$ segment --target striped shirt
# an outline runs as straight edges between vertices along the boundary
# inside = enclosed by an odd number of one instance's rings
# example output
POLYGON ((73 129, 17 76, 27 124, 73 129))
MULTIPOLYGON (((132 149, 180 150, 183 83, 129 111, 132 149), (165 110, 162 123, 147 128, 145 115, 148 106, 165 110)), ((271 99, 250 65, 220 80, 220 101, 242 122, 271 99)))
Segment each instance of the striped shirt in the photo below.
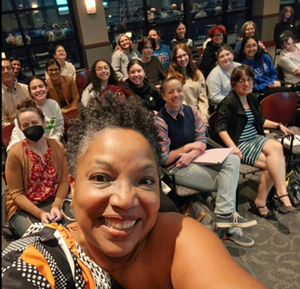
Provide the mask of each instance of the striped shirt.
POLYGON ((250 108, 245 110, 246 114, 247 118, 248 118, 247 123, 243 131, 240 136, 239 141, 239 143, 251 140, 257 136, 257 134, 258 134, 254 124, 255 121, 254 116, 250 108))
MULTIPOLYGON (((162 164, 165 164, 169 156, 170 152, 170 147, 171 141, 168 135, 168 126, 165 121, 161 118, 155 115, 154 119, 159 131, 159 136, 163 139, 160 142, 162 150, 162 164)), ((200 113, 194 106, 191 106, 194 116, 195 137, 195 141, 199 141, 203 143, 203 150, 205 150, 207 141, 206 138, 206 128, 201 118, 200 113)), ((184 117, 183 106, 181 106, 181 108, 178 112, 174 110, 171 110, 167 103, 165 106, 167 112, 173 119, 177 121, 177 115, 180 114, 184 117)))

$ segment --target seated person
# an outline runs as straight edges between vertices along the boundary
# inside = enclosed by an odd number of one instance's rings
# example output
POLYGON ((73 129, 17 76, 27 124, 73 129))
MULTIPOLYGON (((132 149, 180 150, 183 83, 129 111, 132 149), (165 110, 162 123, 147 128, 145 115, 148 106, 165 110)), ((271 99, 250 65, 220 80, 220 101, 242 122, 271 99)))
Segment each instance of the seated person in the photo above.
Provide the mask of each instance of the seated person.
POLYGON ((211 71, 216 65, 216 54, 218 50, 221 46, 225 44, 223 41, 224 37, 225 34, 226 36, 226 29, 223 25, 219 25, 211 28, 208 33, 210 38, 212 39, 211 41, 207 43, 206 47, 203 52, 202 62, 200 67, 203 74, 206 79, 208 75, 211 71))
POLYGON ((242 65, 235 68, 231 76, 231 83, 233 90, 223 100, 219 105, 217 110, 216 131, 219 135, 214 137, 217 141, 219 136, 225 146, 235 148, 233 153, 241 158, 242 163, 260 168, 262 172, 259 183, 258 191, 256 199, 252 202, 250 211, 264 218, 273 218, 274 212, 267 207, 267 197, 273 185, 275 185, 277 206, 282 206, 281 210, 286 213, 298 211, 292 206, 288 196, 285 183, 286 169, 285 160, 281 143, 264 136, 264 128, 279 129, 286 135, 290 133, 294 134, 282 124, 268 120, 261 116, 259 103, 257 97, 251 93, 253 88, 254 72, 250 66, 246 65, 242 65))
MULTIPOLYGON (((62 113, 58 103, 54 100, 48 98, 48 89, 45 80, 37 76, 33 76, 29 82, 28 89, 31 96, 34 100, 37 107, 43 111, 45 118, 46 125, 44 129, 44 137, 54 139, 61 141, 63 137, 64 129, 64 121, 62 113)), ((12 132, 10 141, 6 151, 9 151, 13 145, 25 139, 25 136, 23 132, 19 127, 17 119, 14 120, 15 126, 12 132)))
POLYGON ((54 100, 58 102, 58 103, 61 108, 62 113, 66 113, 69 111, 76 109, 80 100, 79 94, 75 82, 71 76, 61 76, 61 70, 60 65, 56 59, 49 59, 46 63, 46 70, 49 75, 49 77, 46 81, 48 88, 49 92, 49 97, 54 100))
POLYGON ((289 31, 293 34, 294 32, 293 19, 294 13, 294 9, 290 6, 285 6, 281 11, 279 15, 279 22, 275 25, 274 30, 274 41, 276 45, 276 48, 281 48, 280 37, 281 33, 288 30, 289 31))
POLYGON ((169 67, 171 56, 171 51, 169 47, 164 44, 163 45, 160 41, 160 31, 156 29, 151 29, 149 32, 148 36, 154 39, 155 41, 155 49, 153 53, 153 56, 158 57, 163 66, 165 71, 167 71, 169 67))
POLYGON ((152 38, 147 37, 143 37, 138 43, 138 50, 141 54, 141 61, 146 74, 147 79, 159 89, 161 85, 161 82, 166 78, 165 71, 161 63, 158 58, 152 55, 155 47, 155 40, 152 38))
POLYGON ((21 69, 22 69, 21 63, 18 57, 14 56, 12 57, 10 57, 9 60, 12 64, 13 70, 14 70, 15 80, 20 83, 22 83, 28 85, 30 78, 26 76, 26 75, 22 73, 21 69))
POLYGON ((30 97, 28 91, 28 86, 24 84, 16 82, 13 68, 11 62, 7 59, 2 59, 2 128, 3 128, 13 123, 15 118, 17 114, 17 105, 23 100, 30 97))
POLYGON ((117 44, 113 53, 112 52, 112 57, 111 64, 113 68, 116 73, 118 81, 120 81, 124 82, 128 77, 127 70, 127 66, 130 60, 133 59, 138 58, 138 56, 134 50, 134 48, 132 42, 129 37, 125 34, 120 34, 117 41, 117 44))
MULTIPOLYGON (((248 21, 244 23, 240 30, 239 36, 234 49, 236 55, 238 56, 240 53, 242 41, 245 37, 253 37, 256 39, 258 39, 258 44, 266 53, 267 51, 264 44, 260 41, 258 37, 258 33, 256 25, 253 21, 248 21)), ((239 58, 239 62, 241 61, 239 58)))
POLYGON ((290 92, 291 90, 286 87, 281 87, 281 83, 277 79, 277 73, 272 61, 271 57, 258 45, 258 41, 252 37, 245 37, 242 42, 240 54, 241 63, 251 66, 254 71, 255 75, 255 81, 253 84, 253 91, 257 93, 262 93, 264 96, 260 96, 260 100, 268 95, 279 92, 290 92))
POLYGON ((238 157, 231 154, 227 158, 221 165, 203 166, 193 163, 193 159, 203 153, 206 148, 206 129, 198 111, 195 107, 182 104, 184 95, 181 81, 175 78, 170 78, 163 83, 162 92, 166 104, 155 117, 161 139, 160 143, 162 148, 162 165, 168 167, 173 164, 180 169, 175 172, 176 183, 198 190, 208 192, 212 192, 217 191, 217 195, 215 212, 216 216, 216 227, 221 228, 231 228, 226 230, 227 238, 242 246, 251 246, 255 243, 251 238, 244 235, 241 228, 246 228, 256 224, 256 220, 248 220, 241 217, 235 210, 236 196, 236 190, 238 185, 240 162, 238 157))
POLYGON ((68 173, 68 168, 65 153, 65 148, 61 143, 54 139, 46 139, 44 136, 44 128, 46 124, 44 115, 41 109, 37 108, 33 100, 26 99, 19 104, 17 116, 18 123, 26 138, 12 147, 8 155, 6 165, 7 195, 6 199, 7 215, 10 225, 18 236, 22 236, 33 222, 42 222, 47 224, 53 221, 57 222, 62 218, 62 214, 59 208, 61 202, 67 195, 69 190, 68 173))
POLYGON ((101 98, 93 98, 87 107, 81 106, 79 116, 70 130, 67 156, 70 167, 70 176, 72 203, 77 221, 65 227, 56 224, 32 226, 31 230, 36 235, 29 235, 11 244, 4 252, 2 262, 2 287, 7 288, 33 288, 36 281, 42 279, 45 287, 60 288, 56 284, 61 284, 62 280, 71 287, 92 288, 112 288, 108 273, 119 283, 127 289, 141 288, 145 289, 156 288, 172 289, 187 288, 209 288, 213 282, 215 287, 225 289, 239 288, 248 289, 265 289, 265 287, 247 273, 233 260, 225 247, 215 234, 196 221, 177 213, 158 213, 159 203, 159 177, 160 149, 159 140, 152 113, 142 106, 140 100, 133 96, 125 99, 106 91, 101 98), (26 269, 29 264, 34 273, 29 276, 17 267, 11 265, 21 262, 26 269), (44 268, 43 273, 38 268, 44 268))
POLYGON ((95 61, 91 68, 91 72, 89 76, 84 90, 82 94, 82 98, 81 100, 84 106, 87 106, 89 99, 98 96, 99 92, 107 86, 110 85, 118 85, 118 82, 116 74, 113 69, 112 66, 106 61, 101 59, 95 61))
POLYGON ((287 31, 282 32, 279 37, 280 44, 282 48, 282 50, 280 56, 279 64, 278 64, 283 71, 284 75, 284 79, 285 81, 293 83, 298 84, 296 90, 300 88, 300 43, 295 43, 293 37, 293 33, 287 30, 287 31))
POLYGON ((198 108, 200 112, 201 117, 204 122, 207 123, 209 105, 206 93, 206 89, 205 80, 203 75, 200 70, 198 70, 195 64, 192 60, 191 52, 187 45, 181 43, 177 45, 173 48, 170 67, 168 73, 168 77, 175 77, 181 80, 183 87, 183 91, 185 104, 192 105, 198 108))
MULTIPOLYGON (((54 48, 54 52, 53 57, 57 60, 60 65, 61 71, 61 75, 64 76, 71 76, 76 84, 76 70, 73 64, 65 59, 67 59, 67 54, 64 47, 62 45, 58 45, 54 48)), ((45 76, 47 80, 49 77, 49 76, 46 70, 45 72, 45 76)))
POLYGON ((201 57, 198 49, 194 43, 194 41, 193 40, 189 38, 185 38, 186 31, 186 27, 182 21, 179 21, 176 26, 176 30, 175 37, 170 43, 170 49, 173 50, 173 49, 176 45, 180 43, 185 44, 187 45, 191 52, 193 61, 195 62, 197 68, 201 67, 200 66, 201 61, 201 57))
POLYGON ((149 81, 145 76, 145 71, 143 65, 141 61, 137 59, 132 59, 129 63, 127 68, 129 77, 123 84, 124 88, 129 90, 135 94, 141 99, 143 103, 149 110, 153 110, 156 113, 163 107, 165 103, 163 99, 159 90, 151 83, 149 81))
POLYGON ((232 71, 236 67, 240 65, 240 63, 234 61, 234 52, 230 45, 222 45, 217 52, 217 64, 215 68, 211 71, 207 78, 206 83, 208 91, 208 97, 210 105, 216 107, 218 103, 220 103, 225 97, 232 90, 230 80, 232 71))

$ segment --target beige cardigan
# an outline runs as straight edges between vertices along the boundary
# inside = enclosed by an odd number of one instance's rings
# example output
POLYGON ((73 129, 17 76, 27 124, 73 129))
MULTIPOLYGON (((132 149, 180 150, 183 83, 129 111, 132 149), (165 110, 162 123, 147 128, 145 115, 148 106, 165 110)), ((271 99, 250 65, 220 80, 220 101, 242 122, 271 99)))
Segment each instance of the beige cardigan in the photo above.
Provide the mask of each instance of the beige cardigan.
MULTIPOLYGON (((28 205, 29 204, 23 201, 28 198, 26 197, 29 185, 29 177, 33 164, 27 156, 23 147, 22 142, 19 142, 12 147, 8 155, 5 172, 6 172, 7 188, 6 206, 8 219, 10 219, 17 210, 21 209, 31 214, 40 220, 41 214, 45 212, 32 203, 28 205)), ((69 190, 68 171, 67 161, 65 155, 65 148, 61 143, 54 139, 46 139, 51 150, 51 160, 56 170, 58 183, 58 187, 53 205, 51 206, 59 208, 60 203, 67 195, 69 190)))

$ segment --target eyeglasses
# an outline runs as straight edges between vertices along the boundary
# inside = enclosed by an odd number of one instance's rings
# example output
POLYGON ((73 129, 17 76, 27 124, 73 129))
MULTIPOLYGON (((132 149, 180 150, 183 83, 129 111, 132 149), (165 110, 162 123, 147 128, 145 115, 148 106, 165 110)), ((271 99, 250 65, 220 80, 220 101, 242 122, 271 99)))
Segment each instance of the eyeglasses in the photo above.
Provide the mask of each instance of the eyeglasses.
POLYGON ((222 32, 221 34, 216 34, 212 36, 214 37, 223 37, 223 36, 222 32))
POLYGON ((49 72, 51 73, 56 72, 60 70, 57 68, 55 69, 48 69, 48 73, 49 72))
POLYGON ((249 77, 249 78, 244 79, 240 79, 239 78, 238 83, 242 84, 246 84, 247 81, 250 85, 251 84, 253 83, 253 79, 249 77))
POLYGON ((185 58, 189 55, 187 54, 183 54, 175 57, 177 58, 175 59, 180 59, 185 58))

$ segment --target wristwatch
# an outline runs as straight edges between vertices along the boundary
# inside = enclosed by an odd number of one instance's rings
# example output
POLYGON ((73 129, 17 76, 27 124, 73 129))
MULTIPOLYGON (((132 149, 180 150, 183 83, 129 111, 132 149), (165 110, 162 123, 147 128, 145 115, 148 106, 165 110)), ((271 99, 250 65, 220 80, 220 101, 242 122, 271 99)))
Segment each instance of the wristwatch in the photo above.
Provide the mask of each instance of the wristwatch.
POLYGON ((280 130, 280 126, 282 125, 281 121, 280 123, 278 123, 277 129, 280 130))

